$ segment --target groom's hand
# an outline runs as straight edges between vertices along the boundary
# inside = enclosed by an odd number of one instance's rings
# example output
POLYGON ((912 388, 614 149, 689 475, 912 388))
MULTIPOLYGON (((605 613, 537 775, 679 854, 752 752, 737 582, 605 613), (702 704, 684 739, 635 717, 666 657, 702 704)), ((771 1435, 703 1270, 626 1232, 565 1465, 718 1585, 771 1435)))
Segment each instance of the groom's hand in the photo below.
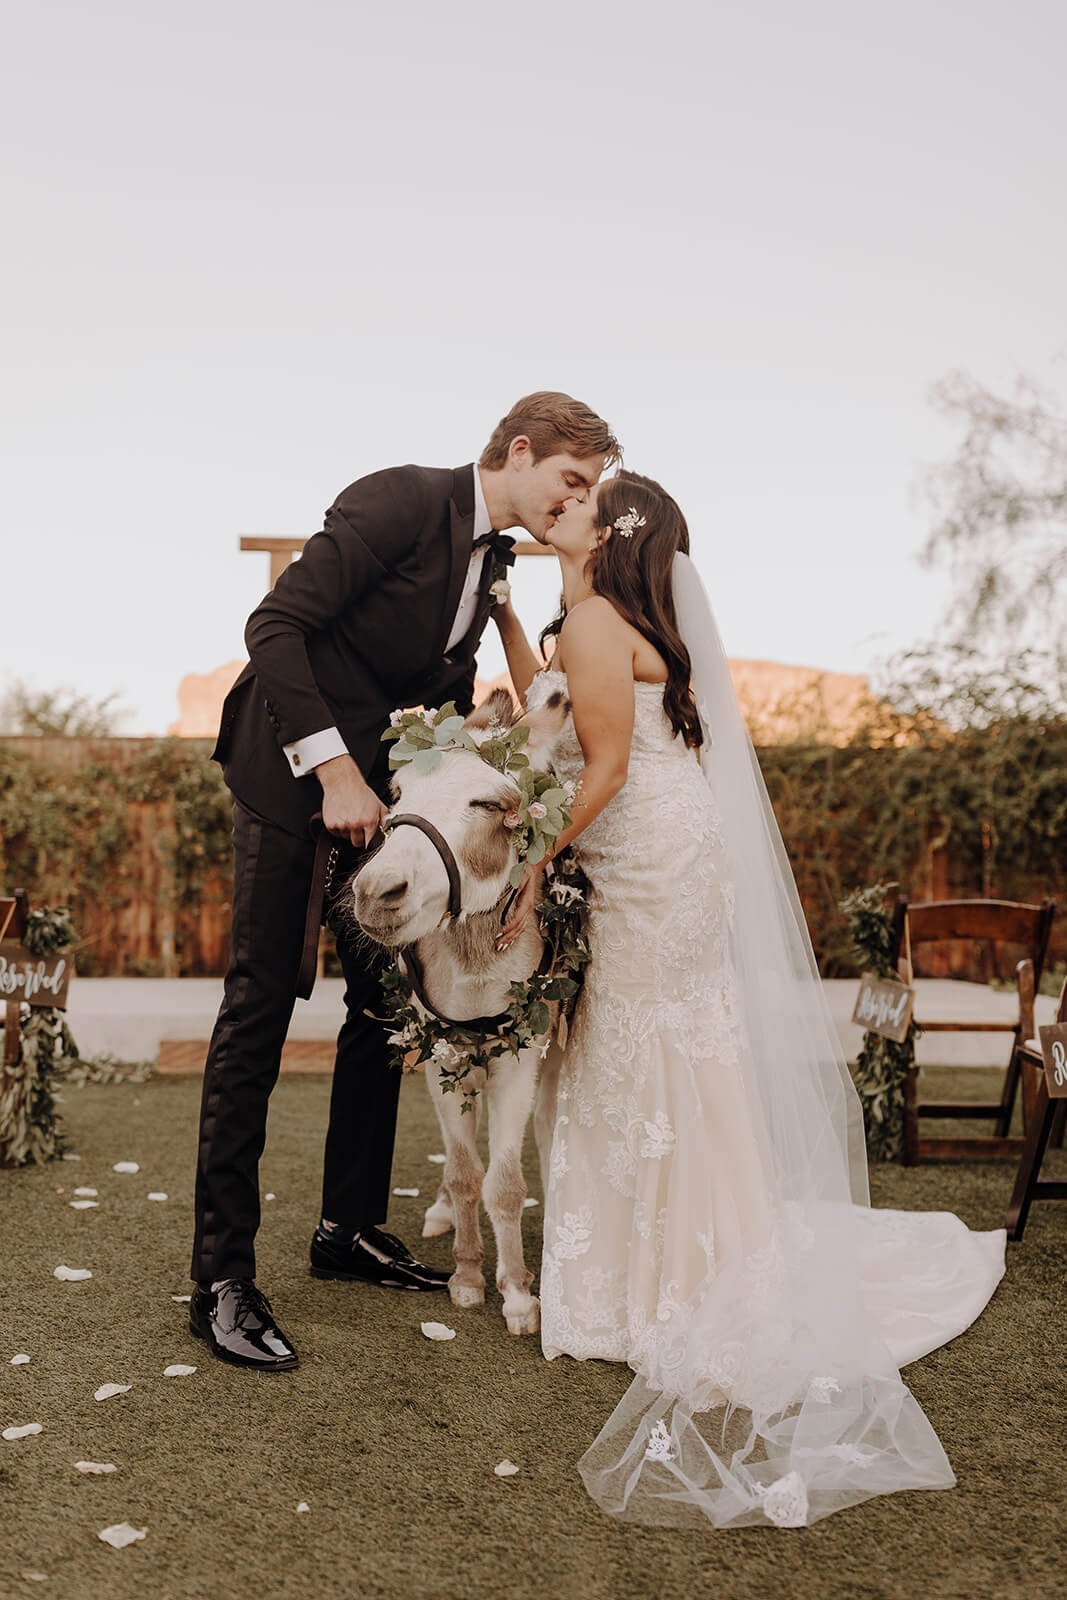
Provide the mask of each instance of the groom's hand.
POLYGON ((343 754, 322 763, 314 769, 323 789, 322 815, 324 828, 332 834, 348 837, 354 847, 362 848, 370 844, 387 813, 387 808, 367 784, 351 755, 343 754))

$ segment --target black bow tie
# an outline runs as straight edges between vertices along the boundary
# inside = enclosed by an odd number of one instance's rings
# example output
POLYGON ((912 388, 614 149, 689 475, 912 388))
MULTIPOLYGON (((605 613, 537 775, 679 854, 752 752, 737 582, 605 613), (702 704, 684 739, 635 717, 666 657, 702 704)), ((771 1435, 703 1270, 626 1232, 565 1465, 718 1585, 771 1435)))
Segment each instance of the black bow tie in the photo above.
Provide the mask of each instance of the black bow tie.
POLYGON ((496 559, 507 565, 513 564, 515 560, 514 545, 515 541, 513 536, 500 533, 491 529, 487 534, 483 535, 474 541, 472 549, 489 548, 496 559))

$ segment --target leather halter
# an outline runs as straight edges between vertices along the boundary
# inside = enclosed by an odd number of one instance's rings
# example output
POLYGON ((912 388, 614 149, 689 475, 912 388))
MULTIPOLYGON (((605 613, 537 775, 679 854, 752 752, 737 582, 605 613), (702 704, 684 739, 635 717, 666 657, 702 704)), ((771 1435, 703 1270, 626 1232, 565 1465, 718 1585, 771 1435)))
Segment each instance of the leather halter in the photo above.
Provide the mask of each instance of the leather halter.
MULTIPOLYGON (((323 827, 320 813, 311 819, 310 831, 317 841, 297 993, 300 998, 309 998, 314 984, 319 930, 323 917, 324 903, 331 889, 333 872, 339 853, 336 843, 323 827)), ((438 853, 447 874, 449 889, 447 920, 456 921, 462 910, 460 871, 454 853, 444 836, 428 819, 412 812, 389 818, 382 830, 383 834, 401 825, 414 826, 428 838, 438 853)), ((426 996, 423 970, 414 945, 399 948, 397 954, 420 1004, 440 1021, 475 1032, 494 1033, 509 1020, 509 1012, 468 1019, 451 1019, 436 1009, 426 996)), ((502 899, 501 923, 505 923, 518 890, 513 888, 502 899)), ((551 945, 545 940, 540 971, 547 970, 546 961, 551 960, 551 945)))

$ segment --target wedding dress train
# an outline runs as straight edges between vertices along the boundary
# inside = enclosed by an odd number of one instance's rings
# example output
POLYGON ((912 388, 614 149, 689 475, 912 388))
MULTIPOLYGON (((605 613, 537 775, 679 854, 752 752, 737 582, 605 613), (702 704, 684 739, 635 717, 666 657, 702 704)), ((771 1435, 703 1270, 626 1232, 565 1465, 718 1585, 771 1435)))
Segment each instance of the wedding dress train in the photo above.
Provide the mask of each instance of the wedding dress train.
MULTIPOLYGON (((908 1487, 949 1487, 955 1479, 934 1430, 898 1375, 900 1367, 962 1333, 987 1303, 1004 1271, 1005 1232, 972 1233, 952 1214, 872 1210, 866 1203, 865 1162, 857 1147, 857 1107, 813 972, 772 960, 780 934, 769 911, 746 959, 761 981, 742 987, 746 951, 738 908, 762 891, 752 860, 731 847, 730 826, 699 758, 672 732, 660 685, 636 683, 633 739, 626 785, 575 842, 590 883, 588 931, 593 957, 563 1058, 545 1204, 541 1300, 544 1355, 626 1361, 638 1376, 580 1466, 587 1488, 605 1509, 642 1521, 798 1526, 875 1494, 908 1487)), ((561 776, 577 778, 584 758, 569 719, 555 761, 561 776)), ((533 708, 564 676, 549 669, 534 680, 527 702, 533 708)))

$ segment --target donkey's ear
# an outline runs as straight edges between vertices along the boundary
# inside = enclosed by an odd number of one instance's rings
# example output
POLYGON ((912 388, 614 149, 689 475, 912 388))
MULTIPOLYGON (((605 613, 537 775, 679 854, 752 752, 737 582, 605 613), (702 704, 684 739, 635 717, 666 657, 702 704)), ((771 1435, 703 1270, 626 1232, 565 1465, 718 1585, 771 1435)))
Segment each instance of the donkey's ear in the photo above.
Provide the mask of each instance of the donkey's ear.
POLYGON ((498 687, 467 717, 465 725, 468 730, 488 729, 493 726, 510 729, 515 719, 515 706, 510 692, 505 687, 498 687))
POLYGON ((533 768, 543 769, 551 765, 556 745, 563 730, 570 708, 570 701, 562 690, 554 690, 543 704, 522 719, 522 726, 530 728, 529 737, 524 749, 533 768))

